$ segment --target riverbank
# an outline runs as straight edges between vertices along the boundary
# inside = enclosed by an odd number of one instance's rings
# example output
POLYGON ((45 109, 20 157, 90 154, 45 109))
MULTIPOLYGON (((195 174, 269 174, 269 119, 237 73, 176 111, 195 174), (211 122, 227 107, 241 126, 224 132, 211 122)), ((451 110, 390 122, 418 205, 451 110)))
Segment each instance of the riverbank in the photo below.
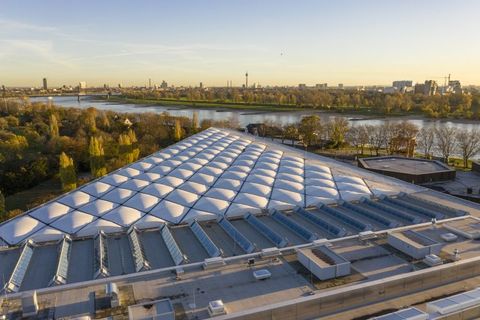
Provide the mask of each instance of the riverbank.
POLYGON ((325 113, 333 116, 360 117, 351 119, 352 120, 379 119, 413 117, 416 119, 422 119, 426 118, 421 113, 413 112, 407 114, 401 113, 394 113, 386 114, 379 112, 373 111, 369 108, 363 108, 357 109, 353 107, 333 108, 300 107, 289 105, 253 104, 241 103, 194 101, 187 100, 159 99, 138 99, 116 96, 109 99, 95 99, 100 101, 116 103, 120 104, 123 103, 138 105, 144 105, 145 107, 154 106, 169 106, 182 107, 190 109, 215 109, 220 112, 233 110, 236 111, 247 111, 279 113, 286 112, 319 113, 325 113))
POLYGON ((110 99, 95 99, 98 100, 119 103, 124 103, 151 106, 172 106, 189 108, 208 109, 228 110, 247 111, 276 112, 291 112, 298 111, 300 112, 315 111, 310 108, 302 108, 290 106, 266 105, 257 104, 253 105, 250 104, 236 103, 211 102, 182 100, 160 99, 137 99, 122 97, 110 97, 110 99))

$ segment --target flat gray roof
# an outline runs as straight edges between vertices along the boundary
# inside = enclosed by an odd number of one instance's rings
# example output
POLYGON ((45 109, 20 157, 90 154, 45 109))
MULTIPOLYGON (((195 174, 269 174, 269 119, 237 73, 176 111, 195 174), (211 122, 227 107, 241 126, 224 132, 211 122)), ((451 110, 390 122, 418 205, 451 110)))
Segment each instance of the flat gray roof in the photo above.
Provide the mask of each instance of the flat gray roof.
POLYGON ((399 157, 391 157, 386 157, 364 158, 361 160, 368 165, 369 168, 378 170, 399 172, 401 173, 422 174, 426 174, 435 172, 446 171, 450 171, 451 169, 437 161, 420 159, 399 157))

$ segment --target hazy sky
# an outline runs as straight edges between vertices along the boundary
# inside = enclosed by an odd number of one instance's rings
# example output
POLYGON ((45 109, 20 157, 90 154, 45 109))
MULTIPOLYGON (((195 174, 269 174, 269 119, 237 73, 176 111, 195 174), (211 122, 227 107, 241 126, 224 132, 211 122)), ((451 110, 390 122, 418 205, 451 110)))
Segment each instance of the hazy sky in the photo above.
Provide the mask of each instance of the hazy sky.
POLYGON ((30 0, 0 0, 0 83, 9 86, 40 86, 43 77, 47 77, 50 85, 75 84, 84 80, 90 85, 110 84, 143 85, 151 78, 157 84, 163 80, 176 85, 197 85, 201 80, 206 85, 224 85, 228 79, 237 85, 243 84, 244 74, 248 69, 251 83, 266 85, 295 85, 299 83, 360 84, 389 84, 392 80, 407 79, 418 81, 432 78, 443 83, 443 75, 450 73, 465 84, 480 84, 480 1, 476 0, 323 0, 309 1, 257 0, 253 1, 231 0, 154 1, 30 0))

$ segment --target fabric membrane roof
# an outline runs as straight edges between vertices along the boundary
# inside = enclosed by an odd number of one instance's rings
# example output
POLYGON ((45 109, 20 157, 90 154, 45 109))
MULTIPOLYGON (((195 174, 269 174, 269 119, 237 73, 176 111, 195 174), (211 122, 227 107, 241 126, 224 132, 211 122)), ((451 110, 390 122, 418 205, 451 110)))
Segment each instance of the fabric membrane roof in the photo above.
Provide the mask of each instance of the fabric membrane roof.
POLYGON ((297 206, 302 207, 345 200, 350 201, 375 195, 408 192, 410 187, 395 180, 381 176, 329 159, 246 134, 224 129, 210 128, 81 187, 46 204, 31 210, 0 225, 0 242, 15 245, 35 235, 39 238, 60 237, 65 234, 86 236, 100 231, 111 232, 134 225, 145 228, 168 223, 176 224, 196 220, 215 219, 220 216, 234 216, 269 208, 289 208, 297 206))

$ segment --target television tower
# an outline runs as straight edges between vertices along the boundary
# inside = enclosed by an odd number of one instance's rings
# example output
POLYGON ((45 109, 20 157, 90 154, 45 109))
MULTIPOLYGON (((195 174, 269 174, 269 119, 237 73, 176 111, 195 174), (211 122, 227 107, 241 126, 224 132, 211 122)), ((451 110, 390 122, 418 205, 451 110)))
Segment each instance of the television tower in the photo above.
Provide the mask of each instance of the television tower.
POLYGON ((248 88, 248 70, 245 75, 246 79, 245 88, 248 88))

